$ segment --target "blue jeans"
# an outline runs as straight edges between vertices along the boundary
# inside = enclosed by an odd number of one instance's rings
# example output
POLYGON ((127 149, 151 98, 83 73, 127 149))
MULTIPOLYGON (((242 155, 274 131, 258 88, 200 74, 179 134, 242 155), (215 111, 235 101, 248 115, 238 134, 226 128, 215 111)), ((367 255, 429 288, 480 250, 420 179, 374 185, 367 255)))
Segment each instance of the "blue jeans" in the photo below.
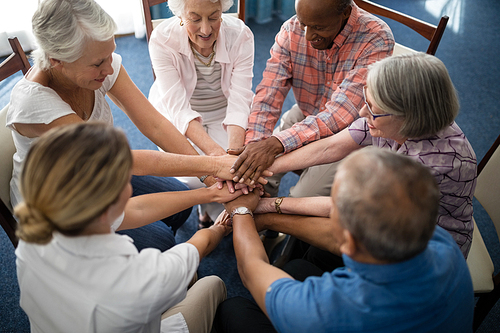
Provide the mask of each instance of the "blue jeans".
MULTIPOLYGON (((139 251, 145 248, 155 248, 164 251, 172 247, 176 244, 175 235, 176 231, 187 220, 191 213, 192 207, 164 219, 139 228, 119 231, 119 234, 127 235, 133 239, 135 245, 139 251)), ((183 191, 190 190, 183 184, 174 178, 149 176, 132 176, 131 182, 133 189, 132 196, 135 196, 152 193, 178 191, 183 191)))

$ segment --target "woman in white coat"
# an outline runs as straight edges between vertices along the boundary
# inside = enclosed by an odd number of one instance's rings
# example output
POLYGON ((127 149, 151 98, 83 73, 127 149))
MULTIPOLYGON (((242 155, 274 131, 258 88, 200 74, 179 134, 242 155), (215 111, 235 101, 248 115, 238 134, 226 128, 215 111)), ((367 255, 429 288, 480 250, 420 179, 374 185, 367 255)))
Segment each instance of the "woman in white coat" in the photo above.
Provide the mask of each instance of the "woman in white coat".
MULTIPOLYGON (((233 4, 233 0, 168 0, 168 6, 175 16, 162 22, 152 33, 149 48, 152 63, 156 79, 150 91, 149 99, 152 104, 173 123, 176 128, 189 139, 200 154, 213 155, 225 155, 228 148, 235 148, 243 146, 248 117, 253 96, 251 88, 253 75, 254 45, 253 35, 249 28, 239 19, 224 14, 233 4)), ((208 226, 224 208, 216 203, 201 206, 200 213, 200 227, 208 226)), ((196 177, 181 178, 191 189, 204 186, 196 177)))

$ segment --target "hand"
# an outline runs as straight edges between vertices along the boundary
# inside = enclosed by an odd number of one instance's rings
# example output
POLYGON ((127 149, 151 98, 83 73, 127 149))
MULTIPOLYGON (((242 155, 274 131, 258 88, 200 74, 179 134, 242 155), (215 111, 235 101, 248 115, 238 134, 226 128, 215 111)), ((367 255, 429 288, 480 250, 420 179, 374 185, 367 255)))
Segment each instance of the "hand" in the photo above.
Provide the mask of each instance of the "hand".
MULTIPOLYGON (((216 170, 214 174, 218 178, 218 181, 225 180, 232 180, 236 181, 234 175, 230 171, 238 158, 238 157, 234 155, 239 155, 245 149, 243 147, 236 149, 228 149, 229 154, 223 156, 217 157, 216 162, 216 170)), ((265 170, 261 173, 262 177, 257 178, 258 183, 263 184, 263 185, 267 184, 267 180, 263 177, 269 177, 273 175, 272 171, 265 170)), ((249 186, 254 185, 251 184, 252 180, 247 178, 244 183, 249 186)))
POLYGON ((243 190, 235 190, 232 194, 229 190, 227 186, 224 186, 220 189, 217 182, 215 184, 209 187, 208 190, 210 191, 212 200, 210 202, 225 203, 231 201, 235 199, 243 194, 243 190))
POLYGON ((214 226, 221 226, 225 228, 226 230, 224 234, 224 236, 226 236, 230 233, 232 232, 232 226, 230 218, 230 216, 225 210, 223 211, 222 211, 220 215, 219 215, 214 223, 214 226))
MULTIPOLYGON (((244 183, 246 179, 250 180, 250 186, 257 182, 263 171, 267 170, 272 164, 277 155, 284 151, 284 149, 280 141, 276 137, 271 137, 261 141, 249 143, 240 154, 238 158, 232 166, 230 171, 234 176, 233 180, 236 182, 244 183)), ((228 153, 233 154, 238 153, 238 150, 232 150, 228 153)))
POLYGON ((241 196, 229 202, 225 203, 225 207, 227 212, 230 214, 235 208, 240 207, 246 207, 252 211, 254 211, 257 206, 260 199, 259 191, 253 191, 247 195, 241 196))

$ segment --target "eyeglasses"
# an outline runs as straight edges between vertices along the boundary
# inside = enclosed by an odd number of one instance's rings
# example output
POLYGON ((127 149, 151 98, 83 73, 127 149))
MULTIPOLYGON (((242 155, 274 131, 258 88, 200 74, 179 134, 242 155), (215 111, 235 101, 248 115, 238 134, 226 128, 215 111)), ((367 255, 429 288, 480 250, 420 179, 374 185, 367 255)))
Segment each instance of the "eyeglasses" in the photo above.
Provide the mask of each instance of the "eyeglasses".
POLYGON ((363 89, 364 102, 366 105, 368 110, 371 115, 373 120, 377 119, 376 118, 388 116, 392 116, 392 114, 374 114, 371 109, 368 103, 367 102, 365 90, 366 90, 366 86, 364 86, 363 89))

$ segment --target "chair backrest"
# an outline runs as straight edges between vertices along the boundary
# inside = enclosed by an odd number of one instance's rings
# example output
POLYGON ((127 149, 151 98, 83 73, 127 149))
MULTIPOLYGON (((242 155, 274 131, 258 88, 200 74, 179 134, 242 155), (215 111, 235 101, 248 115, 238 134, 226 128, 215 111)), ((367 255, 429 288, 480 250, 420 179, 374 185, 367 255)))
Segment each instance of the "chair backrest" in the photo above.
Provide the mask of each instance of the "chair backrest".
MULTIPOLYGON (((158 19, 152 20, 150 8, 153 6, 163 3, 165 3, 169 0, 142 0, 143 6, 143 11, 145 20, 147 41, 149 42, 150 37, 153 30, 157 25, 163 21, 163 19, 158 19)), ((239 18, 243 21, 245 21, 245 0, 238 0, 238 8, 237 13, 234 13, 235 16, 239 18)))
MULTIPOLYGON (((396 21, 412 29, 430 41, 430 43, 426 53, 433 55, 435 54, 447 24, 448 20, 448 16, 442 16, 437 26, 418 19, 403 13, 397 11, 372 2, 367 0, 354 0, 357 6, 373 14, 382 16, 396 21)), ((394 55, 410 53, 416 51, 398 43, 396 43, 394 50, 394 55)))
POLYGON ((8 56, 0 65, 0 81, 1 81, 21 70, 25 75, 31 66, 17 38, 16 37, 8 39, 12 49, 13 53, 8 56))
MULTIPOLYGON (((6 127, 6 116, 8 105, 0 110, 0 203, 0 223, 14 246, 17 247, 18 240, 15 235, 15 231, 17 223, 12 214, 12 207, 10 201, 10 181, 12 176, 13 162, 13 156, 15 152, 15 148, 12 136, 11 130, 6 127)), ((21 70, 25 75, 31 66, 17 38, 9 38, 9 42, 13 50, 12 54, 0 64, 0 82, 21 70)))
MULTIPOLYGON (((500 134, 494 143, 478 165, 478 176, 474 195, 486 211, 494 224, 497 234, 500 240, 500 172, 500 149, 498 149, 500 142, 500 134)), ((474 220, 474 229, 472 243, 470 251, 467 260, 473 283, 475 293, 483 293, 492 291, 495 287, 491 277, 494 272, 494 266, 477 225, 474 220)))
POLYGON ((486 211, 490 217, 496 229, 498 236, 500 240, 500 159, 500 149, 498 149, 500 142, 500 134, 494 143, 479 164, 478 169, 478 175, 474 197, 475 195, 476 198, 486 211))

